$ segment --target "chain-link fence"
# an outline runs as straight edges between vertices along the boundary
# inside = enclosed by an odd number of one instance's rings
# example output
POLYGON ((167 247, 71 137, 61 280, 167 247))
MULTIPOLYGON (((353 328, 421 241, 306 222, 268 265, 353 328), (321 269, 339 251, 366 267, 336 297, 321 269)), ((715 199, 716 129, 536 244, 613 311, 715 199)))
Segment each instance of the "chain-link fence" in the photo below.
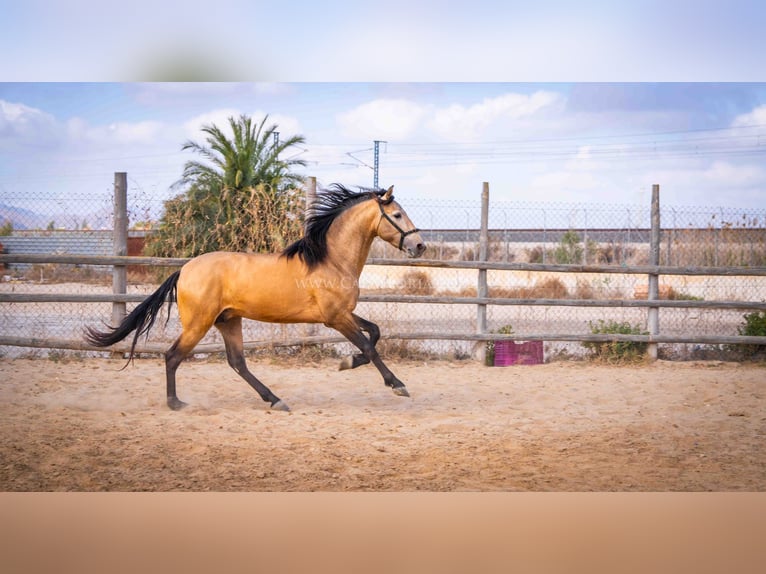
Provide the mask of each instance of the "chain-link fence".
MULTIPOLYGON (((534 270, 489 270, 487 276, 488 296, 511 299, 632 300, 647 299, 647 275, 619 271, 649 263, 650 205, 596 205, 531 202, 489 202, 488 261, 514 263, 608 266, 614 273, 558 272, 534 270)), ((444 336, 476 332, 476 303, 456 304, 374 302, 369 299, 388 294, 407 294, 447 298, 474 297, 478 294, 476 269, 411 267, 404 265, 367 265, 360 280, 363 298, 357 312, 380 325, 385 336, 433 335, 433 340, 408 341, 405 345, 413 351, 460 357, 471 354, 476 342, 440 339, 444 336)), ((5 254, 62 254, 107 255, 112 253, 113 190, 105 187, 104 192, 67 198, 19 197, 6 193, 0 199, 0 243, 5 254)), ((661 215, 660 265, 679 267, 766 267, 766 210, 662 206, 661 215)), ((480 256, 481 199, 455 201, 398 197, 429 246, 424 258, 445 261, 477 261, 480 256)), ((627 323, 645 331, 647 308, 625 306, 587 307, 553 305, 488 305, 487 332, 588 334, 599 321, 627 323)), ((79 340, 84 326, 109 322, 111 303, 11 302, 0 302, 0 331, 19 337, 79 340)), ((14 263, 5 265, 0 293, 111 294, 110 266, 14 263)), ((661 275, 660 300, 766 302, 765 275, 661 275)), ((737 335, 745 313, 741 308, 661 308, 660 325, 662 334, 737 335)), ((142 255, 147 235, 162 213, 163 200, 148 196, 128 180, 129 255, 142 255)), ((311 325, 266 325, 247 321, 245 340, 284 342, 307 336, 336 335, 323 327, 311 325)), ((151 293, 170 269, 131 267, 128 272, 128 294, 144 295, 151 293)), ((160 320, 150 339, 170 343, 180 331, 175 314, 166 325, 160 320)), ((546 342, 547 355, 583 353, 583 346, 576 342, 546 342)), ((370 258, 402 258, 395 248, 376 239, 370 258)), ((706 350, 697 345, 667 346, 668 353, 693 353, 706 350)), ((28 354, 29 350, 2 345, 0 352, 6 355, 28 354)), ((222 341, 214 329, 202 343, 222 341)))

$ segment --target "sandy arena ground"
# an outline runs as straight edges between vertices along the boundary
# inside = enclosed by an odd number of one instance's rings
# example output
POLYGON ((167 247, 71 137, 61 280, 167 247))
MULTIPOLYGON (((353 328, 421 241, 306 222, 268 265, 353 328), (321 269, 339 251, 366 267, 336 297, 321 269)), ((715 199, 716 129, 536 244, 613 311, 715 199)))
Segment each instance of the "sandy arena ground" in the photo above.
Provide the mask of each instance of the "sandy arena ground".
POLYGON ((715 362, 648 364, 616 367, 577 362, 557 362, 543 365, 490 368, 471 362, 388 360, 389 365, 407 385, 413 398, 397 397, 384 386, 376 370, 368 365, 352 371, 337 371, 337 361, 250 360, 252 370, 293 409, 290 413, 274 412, 220 359, 195 360, 182 365, 178 372, 179 396, 191 405, 178 413, 165 408, 164 369, 161 359, 141 359, 121 372, 123 360, 0 359, 0 489, 4 491, 678 491, 766 491, 766 367, 715 362))

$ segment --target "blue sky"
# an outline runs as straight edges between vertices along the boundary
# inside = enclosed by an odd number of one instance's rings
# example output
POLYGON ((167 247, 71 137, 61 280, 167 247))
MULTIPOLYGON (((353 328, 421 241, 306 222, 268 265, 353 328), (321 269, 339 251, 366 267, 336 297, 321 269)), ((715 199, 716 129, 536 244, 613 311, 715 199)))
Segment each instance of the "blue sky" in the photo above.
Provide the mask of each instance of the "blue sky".
POLYGON ((108 193, 115 171, 127 171, 132 186, 157 199, 169 198, 171 184, 179 178, 184 162, 197 157, 180 149, 186 139, 200 140, 199 127, 207 122, 224 125, 228 116, 244 113, 278 124, 280 135, 303 134, 307 143, 293 152, 309 162, 303 173, 317 177, 320 184, 373 185, 373 140, 380 140, 380 185, 395 185, 400 195, 428 199, 477 199, 483 181, 489 182, 492 200, 634 204, 646 204, 653 182, 661 185, 663 204, 760 208, 766 206, 766 83, 480 83, 476 82, 380 83, 347 82, 331 83, 30 83, 0 83, 0 204, 9 198, 108 193))

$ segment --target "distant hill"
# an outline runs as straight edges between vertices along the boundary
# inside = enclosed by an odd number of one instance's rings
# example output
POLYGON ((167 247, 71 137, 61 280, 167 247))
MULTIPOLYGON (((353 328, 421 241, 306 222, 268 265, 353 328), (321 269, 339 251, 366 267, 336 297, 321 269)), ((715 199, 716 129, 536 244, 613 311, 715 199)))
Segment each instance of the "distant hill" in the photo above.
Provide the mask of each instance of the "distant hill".
POLYGON ((49 224, 49 219, 44 215, 25 209, 5 204, 0 203, 0 226, 10 221, 14 230, 22 230, 40 228, 44 228, 49 224))

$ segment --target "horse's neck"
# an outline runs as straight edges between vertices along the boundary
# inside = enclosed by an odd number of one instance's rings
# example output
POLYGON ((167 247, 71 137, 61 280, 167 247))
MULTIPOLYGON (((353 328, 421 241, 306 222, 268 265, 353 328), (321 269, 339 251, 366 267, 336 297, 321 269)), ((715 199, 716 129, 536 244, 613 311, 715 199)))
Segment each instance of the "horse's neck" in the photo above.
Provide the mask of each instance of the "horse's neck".
POLYGON ((369 202, 363 202, 351 208, 340 216, 328 231, 328 257, 336 267, 358 278, 367 259, 374 238, 376 234, 376 225, 379 215, 378 211, 370 209, 369 202))

